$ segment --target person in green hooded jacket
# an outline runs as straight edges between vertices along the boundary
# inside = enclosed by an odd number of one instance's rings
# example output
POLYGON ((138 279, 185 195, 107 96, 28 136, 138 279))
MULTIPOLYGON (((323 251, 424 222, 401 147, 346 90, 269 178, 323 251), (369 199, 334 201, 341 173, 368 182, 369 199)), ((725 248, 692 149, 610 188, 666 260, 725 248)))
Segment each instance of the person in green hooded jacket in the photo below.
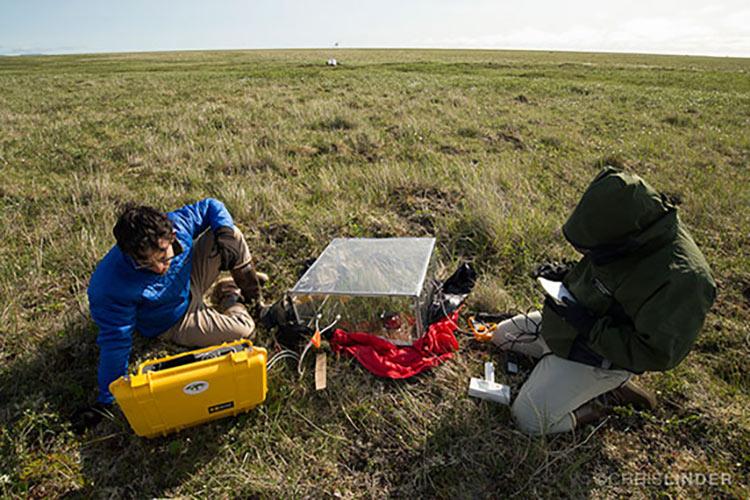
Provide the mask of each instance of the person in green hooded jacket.
POLYGON ((575 299, 559 302, 547 297, 542 311, 514 317, 501 323, 493 335, 493 342, 503 348, 540 359, 513 403, 512 413, 520 428, 530 434, 545 434, 568 431, 600 419, 612 405, 631 403, 638 408, 654 408, 654 395, 632 382, 631 376, 648 371, 666 371, 678 365, 690 351, 716 295, 716 286, 705 259, 681 221, 673 204, 638 176, 612 167, 605 167, 593 180, 563 227, 564 236, 584 257, 569 269, 546 266, 535 275, 562 282, 575 299))

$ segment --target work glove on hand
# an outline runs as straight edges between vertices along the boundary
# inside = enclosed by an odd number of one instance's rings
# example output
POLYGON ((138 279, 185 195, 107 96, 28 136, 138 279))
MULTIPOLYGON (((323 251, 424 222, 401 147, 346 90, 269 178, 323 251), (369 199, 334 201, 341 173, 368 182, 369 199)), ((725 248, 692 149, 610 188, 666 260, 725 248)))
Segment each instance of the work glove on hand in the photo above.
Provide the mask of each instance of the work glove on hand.
POLYGON ((563 279, 574 266, 574 262, 565 260, 561 263, 559 262, 549 262, 538 265, 531 273, 531 277, 535 279, 540 277, 554 281, 562 281, 563 279))
POLYGON ((566 322, 572 326, 584 339, 588 337, 590 332, 597 320, 597 319, 587 308, 576 303, 567 298, 563 298, 563 304, 556 303, 550 296, 545 297, 545 305, 555 312, 566 322))
POLYGON ((582 335, 578 335, 574 340, 568 355, 569 360, 596 367, 606 367, 605 358, 593 351, 588 345, 582 335))
POLYGON ((90 406, 80 408, 74 412, 71 418, 72 428, 78 434, 82 434, 87 430, 96 427, 106 415, 111 413, 113 405, 97 402, 90 406))
POLYGON ((221 261, 221 270, 227 271, 234 269, 239 262, 240 255, 236 248, 236 238, 234 228, 227 226, 222 226, 213 231, 214 233, 215 244, 214 248, 220 257, 221 261))
POLYGON ((545 297, 545 305, 554 311, 576 330, 578 333, 574 340, 568 355, 569 360, 596 367, 608 368, 610 364, 605 358, 594 352, 588 344, 589 335, 597 319, 588 309, 566 298, 563 299, 563 304, 559 304, 549 297, 545 297))

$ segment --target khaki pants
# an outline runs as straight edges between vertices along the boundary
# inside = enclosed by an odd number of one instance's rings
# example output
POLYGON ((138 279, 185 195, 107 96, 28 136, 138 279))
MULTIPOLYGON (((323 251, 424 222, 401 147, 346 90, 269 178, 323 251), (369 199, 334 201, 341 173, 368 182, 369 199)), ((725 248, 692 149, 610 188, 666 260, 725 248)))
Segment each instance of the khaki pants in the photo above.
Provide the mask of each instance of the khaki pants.
MULTIPOLYGON (((221 260, 218 253, 214 251, 214 236, 212 230, 207 230, 194 241, 190 287, 191 298, 187 311, 183 317, 160 337, 180 345, 191 347, 204 347, 249 337, 253 334, 255 323, 244 307, 233 307, 231 315, 220 313, 204 304, 203 297, 219 276, 221 260)), ((242 233, 235 226, 235 244, 240 256, 238 268, 242 267, 251 262, 251 255, 242 233)))
POLYGON ((570 431, 576 427, 575 410, 596 397, 616 388, 626 382, 632 374, 623 370, 610 370, 594 367, 562 358, 552 353, 543 338, 537 334, 540 330, 542 316, 538 310, 526 315, 518 315, 500 323, 493 336, 493 343, 506 350, 510 350, 540 359, 527 380, 521 388, 511 408, 513 416, 520 429, 529 434, 536 435, 549 434, 570 431))

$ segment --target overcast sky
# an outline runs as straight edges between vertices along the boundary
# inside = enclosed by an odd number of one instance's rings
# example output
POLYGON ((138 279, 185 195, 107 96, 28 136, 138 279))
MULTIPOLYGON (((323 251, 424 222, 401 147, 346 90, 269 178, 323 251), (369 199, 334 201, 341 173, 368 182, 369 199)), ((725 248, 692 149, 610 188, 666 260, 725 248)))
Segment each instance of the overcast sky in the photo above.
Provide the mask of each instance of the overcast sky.
POLYGON ((0 54, 72 53, 205 49, 332 47, 336 41, 342 47, 420 47, 577 50, 710 55, 750 57, 750 1, 720 0, 632 0, 628 2, 608 2, 604 0, 514 0, 321 0, 316 2, 299 0, 67 0, 0 0, 0 54))

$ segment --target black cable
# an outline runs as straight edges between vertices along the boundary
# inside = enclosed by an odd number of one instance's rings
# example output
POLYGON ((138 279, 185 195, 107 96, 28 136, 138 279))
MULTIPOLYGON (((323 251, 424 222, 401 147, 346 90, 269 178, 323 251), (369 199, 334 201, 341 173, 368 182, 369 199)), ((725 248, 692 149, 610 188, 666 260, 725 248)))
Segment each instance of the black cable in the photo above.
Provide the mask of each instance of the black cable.
POLYGON ((535 310, 531 311, 532 307, 528 307, 526 312, 517 314, 510 318, 514 327, 519 331, 511 342, 506 340, 502 343, 498 344, 498 347, 502 349, 507 343, 511 344, 508 350, 512 352, 516 343, 532 343, 536 341, 540 335, 541 329, 541 321, 538 323, 530 318, 530 312, 537 312, 535 310), (534 331, 532 332, 526 331, 526 328, 520 328, 516 321, 519 316, 523 316, 523 319, 527 327, 529 322, 534 325, 534 331), (525 336, 531 337, 525 341, 520 339, 525 336))
MULTIPOLYGON (((507 340, 495 345, 502 350, 508 344, 510 344, 509 351, 513 351, 514 346, 518 343, 533 343, 538 339, 541 333, 541 320, 538 322, 530 318, 530 313, 537 311, 532 307, 528 307, 525 312, 521 312, 515 313, 509 318, 512 322, 513 326, 518 330, 513 340, 507 340), (521 328, 517 322, 519 316, 523 316, 523 320, 526 327, 530 323, 534 325, 534 331, 530 332, 525 328, 521 328)), ((452 322, 456 328, 456 332, 474 337, 474 333, 461 329, 457 322, 452 322)), ((438 280, 433 280, 433 285, 436 286, 435 294, 443 292, 443 283, 438 280)), ((445 308, 445 302, 441 299, 440 304, 444 316, 450 318, 445 308)))

